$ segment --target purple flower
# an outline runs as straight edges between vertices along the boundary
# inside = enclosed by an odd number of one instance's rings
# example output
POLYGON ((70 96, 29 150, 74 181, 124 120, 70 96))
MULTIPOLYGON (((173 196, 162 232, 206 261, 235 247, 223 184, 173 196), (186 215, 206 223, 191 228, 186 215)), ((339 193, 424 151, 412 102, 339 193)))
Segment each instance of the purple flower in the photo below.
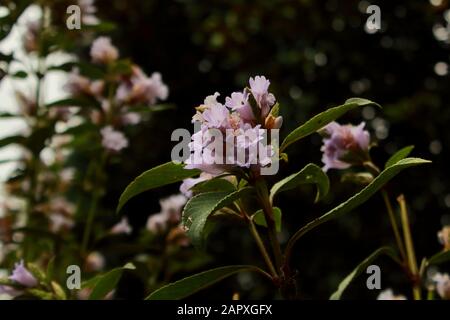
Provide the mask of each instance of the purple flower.
POLYGON ((433 276, 432 280, 436 283, 436 289, 440 297, 445 300, 450 300, 450 278, 449 274, 445 274, 437 273, 433 276))
POLYGON ((274 95, 268 92, 270 81, 263 76, 255 76, 255 78, 250 78, 249 83, 251 91, 258 105, 261 110, 261 116, 264 118, 269 114, 270 108, 274 105, 275 101, 274 95))
POLYGON ((322 129, 321 133, 325 136, 321 150, 323 152, 322 161, 324 164, 323 170, 326 171, 329 169, 345 169, 354 164, 362 164, 368 157, 368 152, 370 140, 370 136, 368 131, 364 130, 365 123, 363 122, 357 126, 349 125, 341 125, 336 122, 332 122, 322 129))
POLYGON ((110 231, 111 234, 131 234, 132 230, 132 228, 129 223, 127 218, 125 217, 123 217, 120 222, 119 222, 112 227, 110 231))
POLYGON ((110 37, 98 37, 93 43, 90 52, 91 58, 93 62, 97 63, 101 63, 105 64, 110 63, 118 59, 119 55, 117 48, 112 45, 110 37))
POLYGON ((24 265, 24 264, 23 260, 18 263, 16 263, 13 272, 11 276, 9 276, 9 279, 18 283, 26 287, 34 287, 38 285, 38 282, 36 278, 28 271, 24 265))
POLYGON ((111 126, 107 126, 101 130, 102 140, 102 144, 105 148, 106 149, 112 151, 117 152, 127 147, 129 143, 127 139, 122 132, 114 130, 111 126))
POLYGON ((230 97, 226 97, 226 100, 225 105, 229 108, 234 111, 237 111, 242 119, 248 122, 256 120, 255 119, 251 107, 248 101, 248 93, 238 92, 233 92, 230 97))
POLYGON ((3 294, 9 295, 11 297, 16 297, 22 294, 23 292, 12 287, 5 285, 0 285, 0 295, 3 294))
MULTIPOLYGON (((275 153, 275 149, 269 145, 265 145, 267 141, 264 129, 280 129, 282 122, 282 117, 275 117, 268 114, 275 101, 274 96, 268 92, 270 82, 263 76, 258 76, 249 79, 251 90, 246 89, 242 92, 233 92, 230 97, 226 97, 225 105, 217 100, 219 92, 206 97, 203 104, 196 108, 198 112, 192 117, 192 122, 200 122, 200 130, 193 135, 189 147, 192 155, 185 161, 187 169, 195 168, 212 175, 217 175, 230 170, 234 167, 250 168, 254 171, 271 164, 271 158, 275 153), (248 98, 251 93, 255 99, 258 107, 261 111, 257 119, 262 123, 257 123, 248 98)), ((188 179, 183 187, 183 192, 189 195, 187 184, 196 182, 188 179)))
POLYGON ((152 215, 148 218, 147 225, 147 229, 152 232, 156 233, 164 231, 168 226, 178 224, 181 218, 181 212, 187 200, 185 196, 181 194, 177 194, 160 200, 161 212, 152 215))

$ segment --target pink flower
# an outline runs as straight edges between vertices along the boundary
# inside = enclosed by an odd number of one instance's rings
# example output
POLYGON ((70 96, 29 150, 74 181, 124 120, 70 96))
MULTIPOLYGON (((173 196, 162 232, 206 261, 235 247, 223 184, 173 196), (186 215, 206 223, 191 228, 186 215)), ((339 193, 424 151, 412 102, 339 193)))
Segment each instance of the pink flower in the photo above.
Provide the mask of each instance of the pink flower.
POLYGON ((444 226, 438 233, 437 235, 440 243, 444 246, 444 250, 450 250, 450 226, 444 226))
POLYGON ((178 224, 181 218, 181 212, 187 200, 185 196, 181 194, 177 194, 160 200, 161 211, 158 213, 150 216, 147 222, 147 229, 153 233, 157 233, 162 232, 167 229, 168 226, 178 224))
POLYGON ((163 100, 167 99, 169 92, 168 86, 164 84, 160 73, 156 72, 149 77, 138 67, 134 65, 131 77, 122 82, 119 86, 116 93, 116 97, 118 101, 129 104, 145 103, 153 106, 158 100, 163 100))
POLYGON ((97 11, 97 9, 94 4, 94 0, 78 0, 78 4, 81 10, 82 16, 82 23, 88 25, 93 25, 98 23, 99 21, 95 14, 97 11))
POLYGON ((199 183, 213 178, 215 176, 204 172, 202 172, 199 177, 195 178, 188 178, 184 180, 183 181, 179 189, 182 194, 187 198, 191 198, 193 194, 191 188, 195 186, 195 185, 199 183))
POLYGON ((258 105, 261 110, 261 115, 264 119, 268 114, 271 108, 275 103, 275 99, 274 95, 268 92, 269 87, 271 82, 263 76, 255 76, 255 78, 250 78, 249 83, 251 91, 258 105))
POLYGON ((9 276, 9 279, 29 288, 34 287, 38 285, 38 281, 37 280, 26 268, 23 260, 18 263, 16 263, 13 272, 11 276, 9 276))
POLYGON ((114 130, 111 126, 106 126, 108 127, 104 127, 101 131, 102 139, 102 145, 103 145, 105 149, 112 151, 117 152, 127 147, 129 143, 127 139, 122 132, 114 130))
MULTIPOLYGON (((204 103, 198 107, 196 113, 192 119, 193 123, 200 122, 200 130, 192 135, 192 140, 189 146, 192 155, 185 161, 187 170, 195 168, 212 175, 217 175, 236 167, 251 168, 256 170, 269 165, 272 161, 271 157, 275 154, 275 149, 266 143, 265 129, 277 129, 281 127, 282 119, 268 114, 275 101, 274 96, 267 91, 270 83, 264 76, 256 76, 255 79, 250 78, 251 91, 235 92, 226 98, 225 106, 217 100, 219 93, 205 97, 204 103), (251 92, 262 112, 257 117, 262 123, 257 123, 248 99, 251 92)), ((188 184, 196 180, 187 180, 188 184)))
POLYGON ((113 226, 110 231, 111 234, 131 234, 132 230, 132 228, 129 224, 128 219, 125 217, 123 217, 120 222, 113 226))
POLYGON ((23 291, 19 290, 9 286, 5 285, 0 285, 0 295, 3 294, 5 294, 9 296, 14 298, 15 297, 19 296, 23 294, 23 291))
POLYGON ((450 300, 450 276, 447 274, 436 273, 433 277, 432 279, 436 284, 436 290, 441 298, 445 300, 450 300))
POLYGON ((370 140, 370 136, 368 131, 364 130, 365 123, 363 122, 357 126, 349 125, 341 125, 336 122, 332 122, 322 129, 321 133, 325 136, 321 150, 323 153, 322 161, 325 165, 323 169, 326 171, 329 169, 345 169, 354 164, 362 164, 368 157, 368 152, 370 140))
POLYGON ((226 97, 226 101, 225 105, 232 110, 238 112, 241 118, 245 121, 250 122, 255 120, 251 107, 248 101, 248 93, 239 92, 235 92, 231 94, 231 97, 226 97))
POLYGON ((387 289, 383 291, 378 295, 377 300, 407 300, 405 296, 401 295, 394 295, 392 289, 387 289))
POLYGON ((93 43, 90 52, 91 58, 94 63, 98 63, 107 64, 112 62, 118 59, 119 55, 117 48, 112 45, 110 37, 98 37, 93 43))

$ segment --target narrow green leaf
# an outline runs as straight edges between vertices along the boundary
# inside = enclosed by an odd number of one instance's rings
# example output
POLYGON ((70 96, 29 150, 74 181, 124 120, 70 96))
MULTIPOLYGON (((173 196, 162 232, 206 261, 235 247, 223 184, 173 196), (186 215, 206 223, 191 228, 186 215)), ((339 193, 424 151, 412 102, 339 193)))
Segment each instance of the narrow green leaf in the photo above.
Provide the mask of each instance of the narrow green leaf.
POLYGON ((26 143, 27 139, 26 137, 22 136, 12 136, 1 139, 0 140, 0 148, 12 144, 18 144, 23 145, 26 143))
POLYGON ((318 218, 305 225, 296 232, 289 241, 286 248, 286 256, 288 261, 294 245, 302 236, 322 224, 328 221, 339 217, 351 211, 366 201, 389 181, 404 169, 411 167, 432 162, 418 158, 406 158, 399 161, 398 162, 382 171, 373 181, 359 192, 347 200, 318 218))
POLYGON ((343 293, 353 280, 365 271, 368 266, 378 257, 381 255, 387 255, 391 257, 395 260, 397 259, 396 253, 392 248, 388 247, 383 247, 378 249, 360 263, 350 274, 345 277, 339 285, 337 290, 331 295, 330 300, 340 300, 343 293))
POLYGON ((288 135, 284 140, 280 148, 280 153, 287 147, 291 144, 315 132, 340 117, 347 112, 357 107, 369 105, 374 105, 379 106, 379 105, 369 100, 360 98, 352 98, 347 100, 344 104, 336 107, 330 108, 323 112, 315 116, 297 128, 288 135))
POLYGON ((414 148, 414 147, 415 146, 411 145, 401 149, 398 151, 388 159, 385 165, 385 169, 386 168, 390 166, 407 157, 411 152, 414 148))
POLYGON ((435 265, 444 263, 450 261, 450 250, 446 250, 448 251, 443 251, 438 253, 434 255, 429 259, 428 260, 428 265, 435 265))
POLYGON ((272 202, 274 197, 278 192, 289 190, 294 188, 302 184, 317 184, 317 193, 315 201, 317 201, 328 193, 329 189, 329 181, 328 177, 321 168, 314 164, 307 164, 303 169, 298 172, 293 174, 274 184, 270 192, 270 198, 272 202))
POLYGON ((151 169, 138 176, 134 181, 130 183, 120 197, 117 212, 119 212, 122 208, 130 199, 143 192, 173 183, 181 181, 199 174, 201 172, 195 169, 191 170, 184 169, 184 164, 176 164, 172 162, 166 163, 151 169))
MULTIPOLYGON (((273 207, 273 211, 275 223, 276 230, 277 232, 281 232, 282 220, 282 210, 277 207, 273 207)), ((262 226, 267 227, 267 223, 262 208, 255 213, 253 217, 253 221, 258 225, 262 226)))
POLYGON ((53 107, 70 107, 74 106, 81 107, 97 107, 99 103, 90 99, 74 98, 66 98, 68 99, 63 99, 51 102, 51 103, 46 104, 46 107, 50 108, 53 107))
POLYGON ((255 266, 243 265, 237 265, 235 266, 229 266, 216 268, 187 277, 183 279, 167 285, 156 290, 149 295, 145 300, 177 300, 185 298, 220 281, 237 273, 249 271, 258 272, 265 274, 265 272, 255 266))
POLYGON ((92 291, 89 297, 89 300, 100 300, 104 298, 110 292, 115 288, 125 270, 134 270, 135 266, 131 263, 127 263, 124 267, 116 268, 104 274, 96 276, 87 281, 82 284, 82 288, 92 288, 92 291))
POLYGON ((188 201, 184 208, 182 216, 182 223, 187 229, 187 234, 191 239, 194 246, 199 247, 203 247, 205 242, 205 237, 204 230, 207 219, 212 213, 231 204, 235 201, 242 197, 250 195, 253 191, 253 187, 246 187, 233 192, 228 191, 203 193, 195 196, 188 201))

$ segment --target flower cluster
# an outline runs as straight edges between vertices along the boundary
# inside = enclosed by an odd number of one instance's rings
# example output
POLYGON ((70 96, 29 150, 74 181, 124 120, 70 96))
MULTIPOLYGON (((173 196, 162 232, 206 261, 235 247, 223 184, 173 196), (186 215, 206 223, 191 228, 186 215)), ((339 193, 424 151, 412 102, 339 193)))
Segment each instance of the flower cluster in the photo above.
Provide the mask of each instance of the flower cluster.
POLYGON ((231 171, 235 168, 249 168, 253 171, 271 164, 273 156, 277 150, 270 144, 265 144, 267 131, 271 129, 279 129, 282 124, 282 117, 270 113, 276 102, 274 95, 268 91, 270 83, 264 76, 258 76, 249 79, 250 88, 246 88, 241 92, 235 92, 225 99, 225 105, 217 100, 219 93, 206 97, 203 104, 197 107, 197 111, 192 119, 193 123, 200 123, 200 129, 192 137, 192 141, 189 145, 191 155, 185 162, 188 168, 196 168, 213 175, 217 175, 227 171, 231 171))
POLYGON ((332 122, 319 132, 324 136, 323 145, 320 150, 323 152, 322 161, 324 164, 324 171, 331 169, 346 169, 353 165, 360 165, 369 159, 368 155, 370 139, 370 135, 368 131, 364 130, 365 123, 363 122, 357 126, 349 125, 341 125, 336 122, 332 122))
POLYGON ((139 67, 124 60, 119 60, 119 52, 108 37, 99 37, 92 44, 90 54, 92 62, 100 67, 106 67, 105 76, 96 80, 80 74, 79 68, 74 68, 70 74, 65 88, 72 95, 76 97, 85 97, 96 100, 101 107, 100 110, 91 111, 90 118, 96 124, 103 127, 101 133, 103 148, 113 152, 118 152, 128 146, 128 140, 120 129, 125 126, 138 124, 141 120, 141 114, 136 109, 143 106, 151 106, 160 101, 167 99, 169 90, 162 80, 161 73, 155 72, 149 77, 139 67), (110 70, 123 70, 124 71, 112 71, 110 70))

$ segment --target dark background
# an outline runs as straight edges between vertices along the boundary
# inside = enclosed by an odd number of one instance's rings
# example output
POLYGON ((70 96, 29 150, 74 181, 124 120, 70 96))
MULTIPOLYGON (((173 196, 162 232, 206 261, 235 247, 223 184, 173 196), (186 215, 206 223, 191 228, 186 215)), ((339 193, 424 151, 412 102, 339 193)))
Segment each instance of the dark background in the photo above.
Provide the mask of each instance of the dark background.
MULTIPOLYGON (((170 89, 169 102, 176 105, 177 109, 156 113, 144 130, 135 134, 130 150, 120 168, 111 166, 111 188, 104 202, 113 210, 120 194, 131 179, 149 168, 169 160, 172 145, 169 134, 178 127, 189 128, 194 107, 202 103, 204 97, 218 91, 222 98, 245 86, 250 76, 264 75, 272 81, 271 89, 280 103, 284 120, 282 136, 315 114, 354 96, 367 98, 382 104, 383 110, 366 109, 353 111, 340 120, 356 124, 364 120, 378 145, 371 154, 381 167, 388 157, 399 148, 412 144, 416 146, 412 155, 432 160, 432 165, 409 169, 396 178, 390 186, 392 196, 404 193, 409 203, 413 235, 418 257, 429 256, 441 249, 436 236, 449 211, 450 204, 449 161, 449 75, 436 75, 435 66, 437 62, 449 63, 449 42, 438 41, 432 32, 438 23, 447 26, 443 14, 450 7, 446 0, 437 7, 426 1, 388 1, 372 3, 381 6, 382 30, 375 34, 368 34, 363 27, 368 16, 365 12, 366 1, 279 1, 177 1, 97 0, 98 17, 117 23, 117 28, 110 34, 124 56, 129 56, 148 73, 159 70, 170 89)), ((296 248, 295 264, 299 271, 299 282, 303 299, 328 298, 341 279, 376 248, 394 242, 389 222, 380 196, 376 195, 353 213, 324 225, 300 241, 296 248)), ((299 189, 280 195, 277 205, 283 209, 285 239, 301 226, 351 196, 359 188, 339 181, 342 173, 331 170, 330 175, 332 192, 323 202, 313 206, 313 188, 299 189)), ((243 264, 260 259, 252 241, 240 227, 225 226, 212 235, 208 251, 215 258, 210 265, 243 264)), ((243 298, 271 297, 269 286, 244 277, 231 279, 193 298, 229 298, 238 288, 243 298)), ((321 164, 320 137, 316 135, 288 147, 289 163, 281 166, 281 176, 297 171, 310 162, 321 164)), ((177 191, 176 185, 136 197, 123 211, 135 226, 143 226, 149 213, 158 212, 158 199, 177 191)), ((411 295, 407 279, 389 259, 377 260, 382 270, 382 288, 392 287, 405 294, 411 295)), ((374 298, 379 293, 367 291, 363 275, 345 294, 345 298, 374 298)), ((125 287, 119 290, 124 298, 139 297, 139 284, 124 278, 125 287)))

